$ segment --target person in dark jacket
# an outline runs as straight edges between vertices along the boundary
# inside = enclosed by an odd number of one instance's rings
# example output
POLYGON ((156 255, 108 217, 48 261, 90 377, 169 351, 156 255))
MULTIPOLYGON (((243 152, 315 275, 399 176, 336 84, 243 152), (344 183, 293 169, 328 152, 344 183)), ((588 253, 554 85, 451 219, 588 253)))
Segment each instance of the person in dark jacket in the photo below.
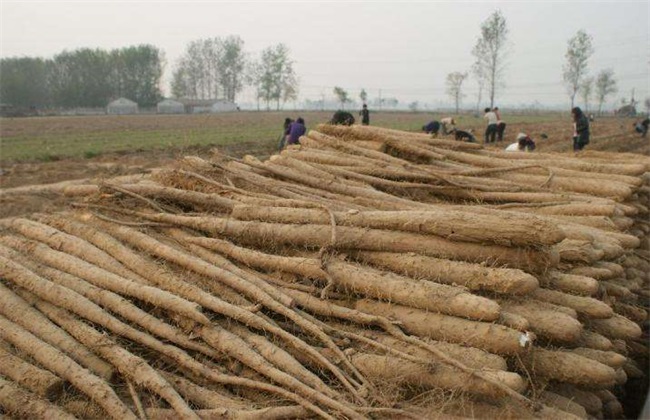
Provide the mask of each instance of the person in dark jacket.
POLYGON ((333 125, 341 125, 350 126, 354 124, 355 120, 354 116, 350 113, 342 110, 337 110, 333 115, 329 123, 333 125))
POLYGON ((642 138, 648 137, 647 136, 647 134, 650 123, 650 119, 649 118, 645 118, 642 122, 637 122, 635 125, 635 132, 640 133, 642 138))
POLYGON ((574 126, 573 147, 573 151, 579 151, 583 149, 589 142, 590 132, 589 121, 582 111, 579 107, 574 107, 571 112, 572 112, 573 122, 574 126))
POLYGON ((299 116, 296 121, 291 124, 289 130, 289 137, 286 143, 290 145, 295 144, 299 144, 299 138, 306 133, 306 129, 304 119, 299 116))
POLYGON ((471 130, 467 130, 454 129, 450 134, 454 135, 455 140, 460 141, 464 141, 474 143, 478 142, 477 141, 471 130))
POLYGON ((432 134, 436 138, 438 134, 441 127, 441 123, 437 121, 434 120, 423 126, 422 127, 422 131, 423 131, 428 134, 432 134))
POLYGON ((279 140, 278 149, 280 151, 283 149, 288 139, 290 131, 290 126, 293 121, 292 119, 287 117, 284 121, 283 128, 283 132, 279 140))
POLYGON ((362 125, 369 125, 369 111, 366 104, 363 104, 362 110, 361 110, 359 114, 362 118, 362 125))

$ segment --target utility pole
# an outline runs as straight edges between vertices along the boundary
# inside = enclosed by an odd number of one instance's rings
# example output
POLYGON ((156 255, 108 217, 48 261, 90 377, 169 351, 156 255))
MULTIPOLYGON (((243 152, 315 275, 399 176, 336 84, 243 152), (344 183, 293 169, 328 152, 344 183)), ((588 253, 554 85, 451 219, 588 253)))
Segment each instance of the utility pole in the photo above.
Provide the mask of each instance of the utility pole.
POLYGON ((383 102, 382 99, 382 91, 383 90, 379 89, 379 108, 381 112, 383 102))

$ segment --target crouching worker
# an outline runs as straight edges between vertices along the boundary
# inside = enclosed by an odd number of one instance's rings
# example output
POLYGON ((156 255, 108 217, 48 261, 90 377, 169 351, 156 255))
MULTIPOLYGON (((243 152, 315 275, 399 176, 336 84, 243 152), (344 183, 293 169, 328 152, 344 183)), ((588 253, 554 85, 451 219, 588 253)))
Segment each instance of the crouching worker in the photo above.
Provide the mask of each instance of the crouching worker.
POLYGON ((648 137, 647 136, 647 134, 650 123, 650 119, 649 118, 645 118, 642 122, 637 122, 635 125, 635 132, 640 133, 642 138, 648 137))
POLYGON ((428 134, 432 134, 434 136, 432 137, 437 137, 438 134, 441 126, 440 122, 436 121, 430 121, 429 123, 423 126, 422 127, 422 131, 423 131, 428 134))
POLYGON ((305 123, 303 118, 299 117, 296 121, 290 124, 289 135, 287 141, 287 145, 295 145, 300 144, 299 139, 302 136, 306 133, 305 123))
POLYGON ((351 113, 344 111, 339 110, 335 112, 329 123, 333 125, 341 125, 350 126, 355 123, 355 118, 351 113))
POLYGON ((535 150, 536 145, 533 139, 524 133, 519 133, 517 137, 517 142, 513 143, 506 147, 505 151, 512 152, 516 151, 523 152, 531 152, 535 150))
POLYGON ((471 130, 466 130, 468 131, 458 129, 454 129, 450 134, 454 135, 455 140, 460 141, 470 142, 473 143, 477 142, 477 141, 471 130))

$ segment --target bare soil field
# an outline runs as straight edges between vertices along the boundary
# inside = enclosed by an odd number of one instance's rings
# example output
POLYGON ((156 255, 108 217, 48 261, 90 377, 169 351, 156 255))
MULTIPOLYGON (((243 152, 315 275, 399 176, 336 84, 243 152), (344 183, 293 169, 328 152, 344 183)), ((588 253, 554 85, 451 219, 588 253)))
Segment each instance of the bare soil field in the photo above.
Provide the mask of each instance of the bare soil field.
MULTIPOLYGON (((145 172, 153 168, 164 166, 186 155, 207 155, 215 146, 226 154, 239 158, 248 154, 264 159, 276 152, 280 127, 285 116, 295 116, 296 112, 249 112, 203 115, 162 116, 158 115, 126 116, 17 118, 0 120, 0 187, 4 189, 22 186, 45 184, 85 178, 99 179, 145 172)), ((507 119, 508 124, 505 141, 487 148, 503 148, 515 140, 517 133, 524 132, 536 139, 539 152, 571 152, 571 124, 568 117, 557 114, 541 115, 516 115, 507 119), (541 139, 543 133, 549 138, 541 139)), ((586 150, 614 151, 650 154, 650 143, 631 130, 634 120, 609 117, 592 122, 592 141, 586 150)), ((428 113, 376 112, 371 115, 371 125, 417 132, 423 124, 434 119, 440 119, 444 115, 428 113)), ((32 212, 54 210, 62 205, 56 198, 34 195, 4 198, 0 218, 32 212)), ((483 119, 467 115, 458 118, 458 127, 473 130, 480 142, 484 126, 483 119)), ((328 120, 332 112, 299 112, 305 119, 309 128, 328 120)))

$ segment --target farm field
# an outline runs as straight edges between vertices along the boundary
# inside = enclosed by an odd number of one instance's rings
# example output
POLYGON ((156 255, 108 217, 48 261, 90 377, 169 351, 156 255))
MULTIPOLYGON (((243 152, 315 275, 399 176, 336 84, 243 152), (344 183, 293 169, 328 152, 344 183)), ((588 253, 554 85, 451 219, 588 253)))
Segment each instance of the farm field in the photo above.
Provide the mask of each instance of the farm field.
MULTIPOLYGON (((3 173, 2 186, 7 187, 43 182, 54 182, 79 176, 92 176, 106 170, 113 175, 115 171, 129 170, 119 166, 156 165, 160 162, 190 153, 198 153, 216 146, 236 155, 249 153, 263 158, 274 152, 282 121, 287 116, 303 116, 310 128, 329 119, 332 112, 305 112, 283 111, 279 112, 245 112, 218 114, 165 116, 159 115, 76 117, 11 118, 0 119, 0 167, 3 173)), ((570 152, 571 125, 567 116, 556 113, 538 115, 515 115, 507 117, 506 142, 511 142, 521 130, 538 140, 538 151, 570 152), (543 141, 538 137, 544 132, 549 138, 543 141)), ((604 118, 591 124, 593 141, 588 149, 648 153, 650 148, 631 130, 633 119, 604 118)), ((441 114, 418 112, 373 112, 371 125, 408 131, 419 131, 421 126, 431 120, 445 117, 441 114)), ((464 114, 457 119, 459 128, 472 129, 480 140, 484 127, 484 120, 464 114)))

